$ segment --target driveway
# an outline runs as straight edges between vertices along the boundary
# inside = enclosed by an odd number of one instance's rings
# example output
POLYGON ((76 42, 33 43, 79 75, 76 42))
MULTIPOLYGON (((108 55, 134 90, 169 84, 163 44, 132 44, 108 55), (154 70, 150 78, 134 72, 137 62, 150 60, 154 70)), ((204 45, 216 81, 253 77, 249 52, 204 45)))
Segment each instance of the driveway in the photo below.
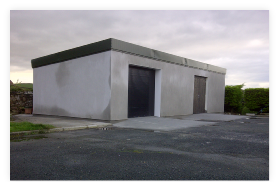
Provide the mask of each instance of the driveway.
POLYGON ((247 118, 247 116, 230 115, 220 114, 212 114, 205 113, 201 114, 195 114, 186 116, 162 117, 154 117, 156 116, 148 117, 128 118, 127 120, 117 123, 113 124, 113 126, 121 128, 145 129, 147 130, 166 131, 176 130, 186 128, 192 127, 196 127, 216 124, 217 123, 213 121, 227 121, 240 119, 247 118))
POLYGON ((13 180, 269 180, 269 122, 268 118, 256 119, 248 119, 244 118, 242 119, 223 121, 217 121, 212 125, 203 125, 196 127, 190 127, 167 131, 162 130, 158 131, 136 129, 111 126, 106 128, 90 129, 52 133, 34 136, 27 136, 18 142, 14 141, 10 142, 10 179, 13 180))

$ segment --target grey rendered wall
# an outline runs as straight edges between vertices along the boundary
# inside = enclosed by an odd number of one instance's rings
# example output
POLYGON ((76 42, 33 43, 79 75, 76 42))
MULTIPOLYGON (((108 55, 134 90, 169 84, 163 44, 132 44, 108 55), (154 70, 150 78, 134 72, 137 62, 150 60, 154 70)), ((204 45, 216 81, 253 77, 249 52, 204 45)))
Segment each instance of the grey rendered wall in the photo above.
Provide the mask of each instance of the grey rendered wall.
POLYGON ((225 88, 225 75, 215 73, 211 72, 209 72, 205 75, 208 76, 207 81, 207 91, 206 104, 207 108, 206 108, 208 113, 223 113, 224 111, 224 106, 225 88))
POLYGON ((36 68, 33 69, 33 93, 34 91, 33 110, 34 114, 38 114, 53 115, 86 118, 106 120, 110 120, 110 99, 111 95, 110 82, 110 51, 92 55, 54 64, 36 68))
POLYGON ((111 96, 111 119, 116 120, 127 119, 128 93, 128 68, 129 64, 161 70, 161 102, 160 115, 165 116, 184 115, 193 114, 193 104, 194 82, 194 75, 207 77, 206 109, 208 113, 219 112, 224 112, 224 99, 225 79, 225 75, 215 73, 206 71, 163 62, 138 56, 115 51, 112 51, 111 56, 111 87, 112 91, 111 96))

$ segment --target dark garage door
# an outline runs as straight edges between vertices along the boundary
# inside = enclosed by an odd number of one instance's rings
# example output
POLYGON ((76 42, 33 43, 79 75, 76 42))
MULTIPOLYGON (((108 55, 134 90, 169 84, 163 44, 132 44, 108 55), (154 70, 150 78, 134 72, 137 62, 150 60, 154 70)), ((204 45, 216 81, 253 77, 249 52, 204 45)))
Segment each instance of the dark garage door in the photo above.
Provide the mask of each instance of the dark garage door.
POLYGON ((193 112, 194 114, 201 113, 205 113, 205 102, 206 84, 206 79, 205 77, 195 76, 194 85, 194 99, 193 112))
POLYGON ((135 117, 150 116, 154 116, 154 101, 155 79, 155 70, 140 67, 130 66, 129 65, 128 97, 128 118, 135 117))

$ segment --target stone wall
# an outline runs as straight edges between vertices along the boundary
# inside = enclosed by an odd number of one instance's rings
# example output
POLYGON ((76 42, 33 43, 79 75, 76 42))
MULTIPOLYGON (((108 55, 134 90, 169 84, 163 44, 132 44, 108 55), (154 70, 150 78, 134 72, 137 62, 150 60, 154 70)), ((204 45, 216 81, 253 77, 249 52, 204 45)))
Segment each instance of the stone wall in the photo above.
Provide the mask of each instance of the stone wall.
POLYGON ((25 113, 25 107, 32 107, 33 105, 33 93, 29 91, 30 92, 25 91, 27 92, 10 92, 10 114, 20 114, 25 113))

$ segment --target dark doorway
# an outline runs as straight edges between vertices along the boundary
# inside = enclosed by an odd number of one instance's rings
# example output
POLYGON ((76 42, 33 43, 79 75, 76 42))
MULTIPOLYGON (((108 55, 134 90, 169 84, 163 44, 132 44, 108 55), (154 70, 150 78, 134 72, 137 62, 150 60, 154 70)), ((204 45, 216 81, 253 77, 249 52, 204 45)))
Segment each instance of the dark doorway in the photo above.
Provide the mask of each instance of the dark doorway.
POLYGON ((201 113, 205 113, 205 103, 206 85, 206 79, 205 77, 195 76, 194 85, 194 99, 193 112, 194 114, 201 113))
POLYGON ((135 117, 150 116, 154 116, 154 105, 155 83, 155 71, 156 70, 139 67, 133 66, 129 66, 128 88, 128 118, 135 117))

